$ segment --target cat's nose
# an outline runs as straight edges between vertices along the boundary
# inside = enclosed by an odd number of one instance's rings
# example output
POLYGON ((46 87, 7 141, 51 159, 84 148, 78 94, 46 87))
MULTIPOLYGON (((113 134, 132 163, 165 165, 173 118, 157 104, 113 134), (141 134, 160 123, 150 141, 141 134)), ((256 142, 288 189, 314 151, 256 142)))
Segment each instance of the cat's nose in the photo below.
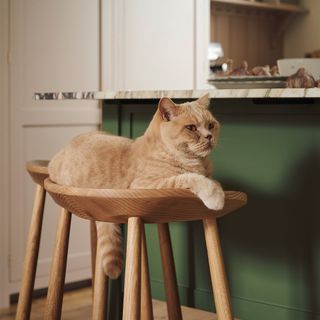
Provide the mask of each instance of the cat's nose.
POLYGON ((209 134, 205 137, 210 141, 211 141, 212 137, 212 134, 209 134))

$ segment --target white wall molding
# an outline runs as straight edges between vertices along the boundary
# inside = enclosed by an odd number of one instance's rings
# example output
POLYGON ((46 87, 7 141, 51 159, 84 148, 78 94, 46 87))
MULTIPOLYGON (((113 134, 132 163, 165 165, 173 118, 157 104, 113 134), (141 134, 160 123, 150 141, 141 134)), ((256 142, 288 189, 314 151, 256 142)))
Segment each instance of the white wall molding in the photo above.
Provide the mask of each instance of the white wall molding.
POLYGON ((103 91, 110 90, 120 90, 124 88, 124 76, 125 64, 124 55, 125 45, 124 41, 125 31, 125 18, 124 20, 125 9, 124 0, 101 0, 101 51, 102 89, 103 91))
POLYGON ((42 126, 46 125, 50 126, 75 125, 96 125, 100 123, 101 119, 101 110, 97 108, 89 108, 80 104, 79 106, 74 106, 66 108, 57 108, 46 105, 45 101, 41 101, 43 104, 42 108, 28 108, 22 109, 18 115, 23 126, 42 126))
POLYGON ((9 239, 8 230, 9 204, 9 122, 9 86, 8 88, 9 78, 8 64, 9 54, 9 0, 4 0, 0 2, 0 151, 0 217, 1 221, 0 226, 0 290, 0 308, 9 306, 9 258, 9 247, 8 243, 9 239))
POLYGON ((210 40, 210 0, 195 0, 195 89, 206 89, 213 88, 207 83, 207 79, 209 75, 209 63, 207 58, 208 54, 208 48, 210 40))

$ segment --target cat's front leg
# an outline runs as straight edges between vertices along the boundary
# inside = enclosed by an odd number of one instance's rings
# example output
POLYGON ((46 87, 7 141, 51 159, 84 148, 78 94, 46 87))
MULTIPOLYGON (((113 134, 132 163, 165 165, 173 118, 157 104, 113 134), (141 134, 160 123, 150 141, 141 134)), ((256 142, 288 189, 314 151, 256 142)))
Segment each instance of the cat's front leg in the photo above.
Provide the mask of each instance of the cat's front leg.
POLYGON ((158 188, 178 188, 189 189, 200 198, 209 209, 217 210, 221 210, 224 206, 224 192, 220 184, 216 181, 195 173, 185 173, 180 175, 169 178, 159 182, 158 188))

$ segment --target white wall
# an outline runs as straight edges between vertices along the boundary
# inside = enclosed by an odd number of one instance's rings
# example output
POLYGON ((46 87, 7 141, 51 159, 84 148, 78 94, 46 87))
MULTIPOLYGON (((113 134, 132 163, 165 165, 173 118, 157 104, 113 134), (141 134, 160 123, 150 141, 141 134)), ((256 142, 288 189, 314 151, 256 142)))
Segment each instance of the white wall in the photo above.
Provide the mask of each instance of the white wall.
POLYGON ((305 53, 320 49, 320 0, 302 0, 301 3, 304 6, 309 9, 309 13, 305 15, 295 16, 290 24, 286 29, 285 34, 285 44, 284 53, 286 58, 304 57, 305 53))

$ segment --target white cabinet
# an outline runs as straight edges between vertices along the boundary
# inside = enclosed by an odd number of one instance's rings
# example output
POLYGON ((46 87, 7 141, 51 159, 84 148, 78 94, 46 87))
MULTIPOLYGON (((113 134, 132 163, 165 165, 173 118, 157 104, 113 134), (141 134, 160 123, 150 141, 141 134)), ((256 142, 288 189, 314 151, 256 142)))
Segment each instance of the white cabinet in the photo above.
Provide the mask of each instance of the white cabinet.
MULTIPOLYGON (((92 1, 80 0, 56 1, 44 0, 11 0, 10 5, 10 47, 6 49, 10 51, 8 68, 10 77, 9 92, 10 104, 3 105, 2 113, 10 119, 6 130, 10 137, 9 143, 5 146, 5 137, 1 138, 1 147, 7 147, 8 161, 4 156, 0 163, 4 162, 6 166, 1 168, 1 176, 8 175, 8 184, 0 185, 2 194, 7 191, 8 211, 1 211, 0 235, 6 235, 5 242, 0 245, 1 270, 5 269, 5 275, 0 277, 1 305, 5 305, 9 294, 19 292, 21 273, 26 241, 30 220, 35 187, 25 170, 25 162, 32 159, 48 159, 74 136, 82 132, 96 130, 101 120, 98 101, 33 101, 33 93, 37 91, 78 91, 99 90, 100 67, 99 62, 100 35, 99 28, 99 0, 92 1)), ((89 278, 91 274, 89 223, 74 218, 72 224, 66 280, 70 282, 89 278)), ((58 209, 48 195, 44 220, 36 282, 36 288, 47 287, 58 213, 58 209)), ((0 8, 8 9, 7 2, 3 1, 0 8)), ((5 37, 1 34, 1 44, 7 43, 5 37)), ((1 59, 2 66, 6 66, 6 57, 1 59)))
POLYGON ((124 20, 125 24, 124 33, 124 86, 129 89, 143 90, 150 89, 185 89, 193 87, 194 75, 194 5, 193 0, 166 0, 162 1, 154 0, 149 1, 141 0, 125 0, 124 20))
MULTIPOLYGON (((97 129, 100 123, 100 109, 97 101, 35 101, 32 96, 35 91, 78 91, 122 89, 144 90, 157 89, 188 89, 205 87, 207 67, 206 55, 209 38, 209 0, 96 0, 92 1, 82 0, 4 0, 0 2, 1 78, 1 94, 0 145, 2 152, 0 159, 0 216, 1 220, 0 229, 0 306, 7 305, 9 294, 18 292, 35 187, 25 170, 25 162, 32 159, 50 159, 52 155, 78 133, 97 129), (8 74, 11 81, 8 87, 8 74)), ((66 281, 76 281, 90 277, 89 236, 89 224, 73 218, 66 281)), ((56 207, 49 196, 45 213, 36 284, 36 288, 47 286, 56 225, 58 216, 56 207)))
POLYGON ((209 0, 152 0, 148 1, 142 0, 105 0, 103 8, 103 28, 104 32, 102 36, 103 82, 103 89, 159 90, 203 88, 206 76, 202 73, 207 71, 206 57, 207 47, 209 39, 209 0))

